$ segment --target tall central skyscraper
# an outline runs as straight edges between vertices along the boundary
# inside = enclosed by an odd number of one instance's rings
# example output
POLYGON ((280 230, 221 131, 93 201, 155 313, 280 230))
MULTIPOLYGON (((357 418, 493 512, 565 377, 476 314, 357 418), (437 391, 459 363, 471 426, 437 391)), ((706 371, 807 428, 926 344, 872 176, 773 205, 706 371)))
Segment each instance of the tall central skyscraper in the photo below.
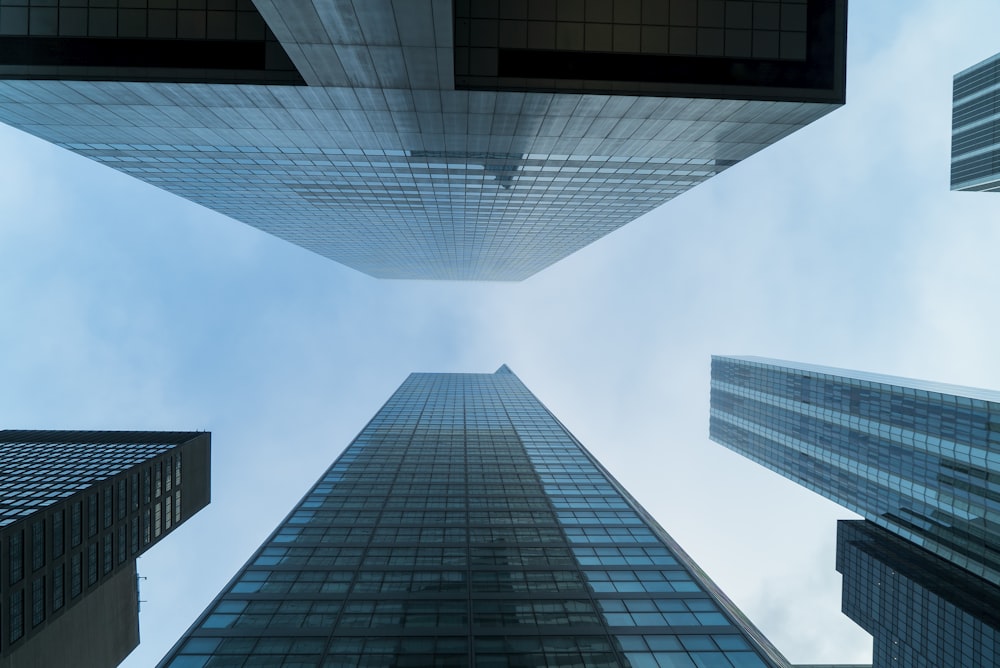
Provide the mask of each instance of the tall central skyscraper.
POLYGON ((201 668, 209 666, 413 666, 529 666, 762 668, 788 664, 659 526, 504 365, 495 374, 415 374, 410 376, 161 662, 161 668, 201 668))
POLYGON ((0 6, 0 81, 0 120, 376 277, 403 278, 520 280, 616 229, 831 111, 845 101, 846 0, 463 0, 343 0, 158 0, 154 3, 5 0, 0 6))
POLYGON ((710 438, 865 517, 867 521, 839 523, 837 568, 844 576, 843 611, 875 637, 874 666, 880 668, 895 666, 990 668, 1000 664, 1000 495, 1000 392, 753 357, 713 357, 710 438))

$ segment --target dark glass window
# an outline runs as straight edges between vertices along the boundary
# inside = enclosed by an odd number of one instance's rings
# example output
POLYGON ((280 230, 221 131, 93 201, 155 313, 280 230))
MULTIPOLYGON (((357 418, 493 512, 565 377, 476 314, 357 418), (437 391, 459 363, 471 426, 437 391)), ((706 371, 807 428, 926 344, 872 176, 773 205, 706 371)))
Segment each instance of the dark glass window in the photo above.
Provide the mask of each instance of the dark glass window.
POLYGON ((155 492, 155 497, 158 498, 162 495, 162 462, 160 461, 155 463, 154 475, 153 476, 155 492))
POLYGON ((36 571, 43 567, 45 563, 45 529, 44 520, 38 520, 32 523, 32 571, 36 571))
POLYGON ((113 504, 114 490, 110 485, 104 488, 103 493, 103 528, 106 529, 110 527, 113 520, 113 504))
POLYGON ((98 528, 98 507, 99 497, 97 493, 87 495, 87 534, 89 538, 97 534, 98 528))
POLYGON ((74 547, 78 546, 82 541, 82 509, 80 501, 75 501, 71 507, 71 546, 74 547))
POLYGON ((127 559, 127 528, 125 524, 121 524, 118 528, 117 543, 117 563, 121 564, 127 559))
POLYGON ((23 577, 24 566, 23 563, 23 531, 15 531, 10 534, 9 541, 9 579, 11 584, 19 582, 23 577))
POLYGON ((124 518, 126 514, 126 479, 123 477, 117 481, 117 518, 120 520, 124 518))
POLYGON ((144 467, 143 472, 142 493, 143 503, 148 504, 151 499, 151 471, 149 467, 144 467))
POLYGON ((130 523, 131 543, 131 554, 134 556, 138 554, 139 550, 139 518, 134 516, 133 516, 130 523))
POLYGON ((45 582, 44 577, 39 577, 32 582, 32 627, 37 626, 43 622, 45 618, 45 582))
POLYGON ((60 564, 53 569, 52 576, 52 606, 54 611, 61 609, 64 604, 64 565, 60 564))
POLYGON ((82 590, 82 552, 77 552, 71 556, 71 597, 75 598, 81 594, 82 590))
POLYGON ((98 576, 98 544, 96 542, 88 544, 87 557, 87 582, 88 586, 92 586, 97 582, 98 576))
POLYGON ((139 506, 139 478, 138 473, 132 473, 130 477, 130 504, 133 511, 137 510, 139 506))
POLYGON ((52 536, 52 555, 54 558, 62 556, 64 549, 64 510, 58 510, 52 514, 51 518, 52 536))
POLYGON ((11 593, 9 605, 10 607, 9 617, 10 627, 10 641, 12 642, 21 638, 24 634, 23 590, 19 589, 11 593))
POLYGON ((113 534, 109 532, 103 536, 102 556, 103 558, 103 574, 109 574, 113 567, 113 534))

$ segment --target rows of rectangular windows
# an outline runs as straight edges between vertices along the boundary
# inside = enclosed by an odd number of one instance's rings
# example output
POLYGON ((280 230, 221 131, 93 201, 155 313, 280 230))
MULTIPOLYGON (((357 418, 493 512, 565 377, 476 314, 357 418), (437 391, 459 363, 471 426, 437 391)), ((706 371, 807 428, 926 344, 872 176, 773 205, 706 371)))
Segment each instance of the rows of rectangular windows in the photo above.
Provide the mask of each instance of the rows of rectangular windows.
MULTIPOLYGON (((254 562, 254 566, 297 566, 301 567, 352 566, 360 564, 363 558, 366 565, 434 566, 441 565, 481 565, 536 566, 574 564, 573 553, 562 547, 525 547, 511 545, 494 547, 453 547, 404 547, 384 548, 316 547, 265 547, 254 562)), ((637 553, 627 552, 624 558, 617 552, 615 558, 624 559, 621 564, 640 565, 669 565, 677 563, 661 548, 652 555, 646 553, 642 547, 637 553)), ((614 558, 602 556, 593 565, 615 565, 614 558)), ((620 548, 627 551, 631 548, 620 548)))
MULTIPOLYGON (((605 638, 584 636, 538 637, 513 637, 501 638, 475 638, 475 666, 493 668, 524 666, 547 667, 586 666, 590 668, 618 668, 622 666, 614 647, 605 638)), ((345 668, 393 665, 399 668, 426 668, 434 666, 467 666, 469 640, 464 637, 379 637, 345 637, 333 640, 328 647, 324 668, 345 668)), ((196 637, 189 640, 178 657, 168 665, 172 668, 203 668, 212 656, 225 661, 225 666, 241 666, 252 657, 272 657, 270 666, 315 665, 323 655, 324 641, 320 639, 279 637, 253 638, 196 637)), ((765 664, 749 649, 724 649, 718 645, 735 645, 743 640, 737 636, 628 636, 645 647, 644 637, 658 650, 627 651, 626 656, 633 668, 764 668, 765 664), (697 649, 706 646, 706 640, 714 649, 697 649)), ((224 665, 216 661, 211 665, 224 665)))
POLYGON ((673 592, 702 592, 701 588, 685 570, 591 570, 583 571, 589 585, 596 593, 636 593, 643 592, 650 593, 673 592))
MULTIPOLYGON (((249 628, 300 628, 304 629, 347 628, 423 627, 464 626, 469 623, 467 600, 350 600, 346 602, 307 600, 288 600, 276 601, 228 599, 219 603, 202 624, 202 629, 249 628)), ((600 625, 601 621, 598 612, 589 600, 474 600, 472 604, 472 624, 476 626, 501 627, 516 626, 561 626, 600 625)), ((694 614, 710 617, 711 613, 678 613, 664 612, 663 614, 684 614, 694 619, 694 614)), ((686 620, 683 625, 694 625, 703 622, 686 620)))
MULTIPOLYGON (((698 628, 731 625, 613 484, 515 378, 502 397, 494 395, 494 379, 484 379, 480 398, 466 386, 480 384, 475 378, 413 376, 326 474, 207 619, 230 628, 308 628, 319 616, 335 616, 337 628, 428 628, 445 625, 522 629, 548 625, 594 626, 596 635, 580 644, 553 643, 514 650, 532 665, 624 666, 606 631, 612 617, 620 633, 632 633, 652 615, 659 615, 659 628, 673 623, 698 628), (262 599, 287 594, 328 600, 281 601, 262 599), (421 383, 439 395, 430 403, 420 387, 421 383), (365 595, 396 596, 390 600, 357 600, 365 595)), ((327 648, 328 665, 438 665, 439 654, 467 666, 469 646, 450 654, 428 649, 412 664, 397 652, 366 646, 327 648)), ((476 665, 507 665, 510 648, 478 643, 474 647, 476 665)), ((173 665, 206 665, 210 650, 185 645, 184 655, 205 662, 173 665)), ((671 650, 632 647, 637 662, 671 650)), ((236 666, 262 651, 246 647, 232 654, 236 666)), ((747 649, 716 646, 712 652, 719 657, 747 649)), ((687 658, 692 651, 682 647, 677 655, 687 658)))
POLYGON ((710 598, 680 598, 658 599, 651 598, 635 599, 602 599, 598 602, 609 626, 664 626, 675 627, 703 625, 708 626, 728 626, 729 622, 710 598))
POLYGON ((39 517, 6 532, 6 585, 10 587, 7 617, 6 642, 15 642, 45 621, 47 615, 62 610, 67 603, 66 580, 67 567, 69 575, 69 600, 77 599, 86 587, 95 586, 98 581, 165 532, 181 517, 181 492, 178 486, 181 474, 180 452, 145 467, 143 475, 137 472, 122 476, 99 489, 61 506, 38 513, 39 517), (140 509, 140 500, 153 505, 127 519, 129 512, 140 509), (150 482, 140 492, 140 479, 150 482), (26 627, 25 618, 30 614, 30 627, 26 627), (152 480, 160 483, 153 488, 152 480))
MULTIPOLYGON (((1000 413, 1000 404, 977 398, 890 384, 888 376, 885 383, 846 376, 837 376, 792 367, 784 368, 751 361, 713 358, 713 379, 719 381, 797 401, 807 401, 813 405, 824 407, 891 425, 926 433, 941 434, 952 438, 979 439, 986 438, 993 416, 1000 413)), ((981 393, 970 388, 969 393, 981 393)), ((918 380, 912 383, 926 385, 918 380)))
POLYGON ((80 489, 119 474, 129 468, 165 452, 174 446, 167 444, 128 444, 104 443, 96 450, 94 444, 32 443, 0 442, 0 457, 9 468, 0 484, 0 496, 4 496, 5 506, 0 512, 0 527, 8 525, 20 518, 75 494, 80 489))

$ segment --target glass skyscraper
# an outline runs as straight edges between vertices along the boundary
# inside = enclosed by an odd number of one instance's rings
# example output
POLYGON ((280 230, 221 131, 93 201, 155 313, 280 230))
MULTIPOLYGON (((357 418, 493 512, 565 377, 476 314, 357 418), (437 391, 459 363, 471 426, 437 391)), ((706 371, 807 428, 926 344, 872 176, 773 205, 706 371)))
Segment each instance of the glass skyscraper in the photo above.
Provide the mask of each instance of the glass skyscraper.
POLYGON ((0 120, 373 276, 395 278, 521 280, 821 117, 844 102, 847 0, 744 0, 696 3, 691 0, 504 0, 312 1, 250 0, 158 0, 154 3, 5 0, 0 7, 0 120))
POLYGON ((951 171, 951 186, 952 190, 1000 191, 1000 100, 1000 54, 997 54, 957 74, 954 79, 951 171))
POLYGON ((1000 664, 1000 589, 869 521, 842 521, 838 523, 836 568, 843 576, 843 613, 874 636, 873 665, 877 667, 893 666, 991 668, 1000 664))
POLYGON ((402 385, 158 665, 164 668, 283 666, 338 668, 361 666, 660 667, 756 668, 788 664, 655 522, 504 365, 494 374, 412 374, 402 385))
POLYGON ((106 668, 117 666, 139 642, 136 558, 205 506, 210 499, 210 437, 209 433, 167 432, 45 431, 7 430, 0 432, 0 668, 72 666, 76 668, 106 668))
POLYGON ((993 666, 998 656, 996 610, 1000 610, 1000 393, 957 386, 752 357, 713 357, 710 438, 865 517, 867 522, 841 524, 838 546, 838 567, 844 575, 844 611, 876 637, 876 666, 993 666))

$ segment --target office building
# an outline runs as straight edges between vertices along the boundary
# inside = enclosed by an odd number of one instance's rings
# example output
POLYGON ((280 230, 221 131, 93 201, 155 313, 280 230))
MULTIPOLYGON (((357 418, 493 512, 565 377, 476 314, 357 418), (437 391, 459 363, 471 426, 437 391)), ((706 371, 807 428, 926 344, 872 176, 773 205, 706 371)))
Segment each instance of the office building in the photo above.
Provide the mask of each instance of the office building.
POLYGON ((0 668, 20 668, 28 666, 72 666, 76 668, 105 668, 117 666, 139 642, 136 558, 210 502, 210 435, 206 433, 0 430, 0 668))
POLYGON ((843 576, 842 608, 845 614, 874 637, 874 666, 906 666, 990 668, 1000 664, 1000 588, 983 580, 868 521, 839 521, 837 538, 837 569, 843 576))
POLYGON ((995 666, 1000 569, 1000 392, 751 357, 712 357, 711 439, 863 516, 868 522, 841 524, 838 543, 838 568, 844 575, 843 611, 875 636, 875 666, 995 666))
POLYGON ((957 74, 954 79, 951 172, 951 190, 1000 191, 1000 115, 996 112, 1000 106, 1000 54, 997 54, 957 74))
POLYGON ((347 0, 335 3, 316 0, 176 0, 84 6, 75 0, 4 0, 0 19, 0 120, 373 276, 393 278, 520 280, 553 263, 842 105, 845 85, 846 0, 531 0, 407 0, 347 0))
POLYGON ((657 524, 504 365, 494 374, 412 374, 401 386, 158 665, 162 668, 268 665, 343 667, 356 666, 557 666, 620 667, 710 666, 741 668, 787 665, 778 653, 657 524))

